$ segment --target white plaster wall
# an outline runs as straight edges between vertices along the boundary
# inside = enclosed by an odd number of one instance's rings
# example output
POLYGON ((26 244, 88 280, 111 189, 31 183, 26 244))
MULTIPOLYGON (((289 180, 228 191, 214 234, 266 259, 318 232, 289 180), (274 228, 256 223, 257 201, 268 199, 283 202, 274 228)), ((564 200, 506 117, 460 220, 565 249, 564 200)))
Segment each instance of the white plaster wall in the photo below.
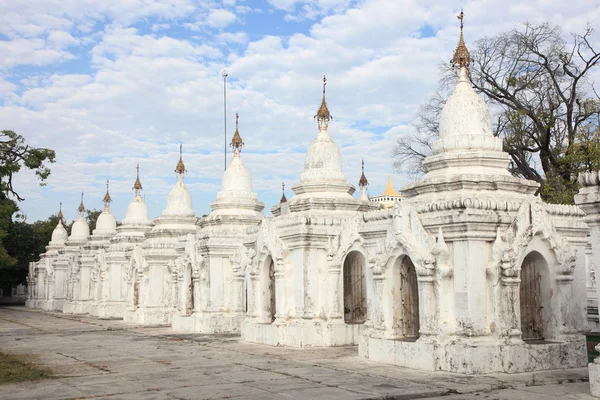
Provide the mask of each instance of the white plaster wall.
POLYGON ((109 288, 109 299, 112 301, 119 301, 124 299, 123 294, 123 284, 122 267, 120 264, 112 263, 109 266, 109 280, 108 284, 109 288))
POLYGON ((90 299, 90 271, 89 267, 82 266, 80 270, 80 287, 79 300, 85 300, 90 299))

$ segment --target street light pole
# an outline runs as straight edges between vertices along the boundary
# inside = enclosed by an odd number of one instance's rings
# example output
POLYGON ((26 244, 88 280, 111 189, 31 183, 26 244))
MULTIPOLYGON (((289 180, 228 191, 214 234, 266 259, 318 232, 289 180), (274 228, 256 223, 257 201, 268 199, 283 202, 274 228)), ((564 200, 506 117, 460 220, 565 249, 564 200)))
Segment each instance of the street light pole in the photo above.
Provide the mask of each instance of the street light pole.
POLYGON ((227 122, 226 124, 227 119, 226 112, 227 107, 226 96, 226 81, 228 74, 227 70, 223 70, 222 75, 223 79, 224 97, 224 170, 228 169, 227 168, 227 133, 226 135, 227 128, 226 130, 227 122))

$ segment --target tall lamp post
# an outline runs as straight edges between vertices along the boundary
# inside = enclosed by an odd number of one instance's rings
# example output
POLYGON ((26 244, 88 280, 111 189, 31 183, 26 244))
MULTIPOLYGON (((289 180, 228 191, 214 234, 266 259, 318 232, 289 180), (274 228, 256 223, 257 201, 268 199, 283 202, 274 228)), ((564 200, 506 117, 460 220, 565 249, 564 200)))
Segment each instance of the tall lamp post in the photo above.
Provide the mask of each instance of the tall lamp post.
POLYGON ((223 70, 222 75, 223 79, 224 99, 224 170, 226 170, 227 166, 227 150, 226 125, 227 127, 226 118, 226 111, 227 107, 226 96, 226 81, 228 74, 227 70, 223 70))

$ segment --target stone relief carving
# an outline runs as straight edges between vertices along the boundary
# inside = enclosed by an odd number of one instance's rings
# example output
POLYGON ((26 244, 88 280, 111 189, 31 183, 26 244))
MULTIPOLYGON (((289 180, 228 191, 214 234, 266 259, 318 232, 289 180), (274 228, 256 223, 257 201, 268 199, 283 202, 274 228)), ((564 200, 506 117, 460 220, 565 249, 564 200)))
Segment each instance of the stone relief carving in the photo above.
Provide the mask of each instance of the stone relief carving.
POLYGON ((539 236, 547 243, 549 248, 554 254, 559 265, 557 271, 558 275, 572 275, 576 260, 576 250, 573 250, 567 240, 558 234, 552 223, 546 210, 546 206, 539 198, 529 202, 523 202, 514 220, 508 228, 502 232, 499 227, 492 249, 487 273, 493 277, 499 274, 500 278, 506 283, 520 276, 520 267, 517 263, 530 242, 535 236, 539 236))
POLYGON ((262 261, 270 254, 275 262, 277 271, 283 269, 283 259, 287 251, 285 246, 276 234, 273 222, 266 218, 261 221, 259 232, 256 243, 256 249, 258 249, 258 257, 253 258, 256 265, 253 265, 251 272, 258 272, 259 264, 262 261))

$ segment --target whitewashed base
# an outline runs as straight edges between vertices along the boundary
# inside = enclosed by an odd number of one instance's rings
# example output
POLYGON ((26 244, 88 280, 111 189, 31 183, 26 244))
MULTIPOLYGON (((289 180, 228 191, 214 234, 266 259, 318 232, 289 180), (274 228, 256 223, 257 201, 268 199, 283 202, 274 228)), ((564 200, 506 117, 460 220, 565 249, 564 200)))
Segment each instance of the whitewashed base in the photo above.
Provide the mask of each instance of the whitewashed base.
POLYGON ((125 310, 123 314, 123 320, 126 322, 148 326, 158 326, 171 325, 171 316, 172 310, 164 307, 141 307, 134 311, 125 310))
POLYGON ((590 388, 592 396, 600 398, 600 364, 596 363, 588 363, 589 376, 589 380, 590 388))
POLYGON ((330 321, 314 319, 289 319, 284 322, 280 322, 276 321, 270 324, 266 323, 258 323, 252 320, 245 320, 242 326, 242 337, 245 341, 270 345, 275 346, 285 346, 301 348, 306 347, 328 347, 350 345, 357 345, 360 338, 363 324, 346 324, 340 320, 330 321))
POLYGON ((416 369, 432 371, 446 371, 464 374, 483 374, 499 372, 506 373, 516 373, 557 369, 584 367, 587 359, 584 335, 578 335, 570 338, 568 342, 549 342, 541 344, 529 344, 523 343, 507 344, 483 340, 468 340, 462 339, 443 344, 436 343, 414 342, 373 338, 367 338, 361 341, 359 348, 359 355, 372 361, 390 364, 416 369))
POLYGON ((172 328, 176 330, 187 332, 193 332, 209 334, 230 333, 240 333, 241 329, 241 325, 246 315, 239 313, 193 313, 191 316, 176 314, 172 316, 172 328))

